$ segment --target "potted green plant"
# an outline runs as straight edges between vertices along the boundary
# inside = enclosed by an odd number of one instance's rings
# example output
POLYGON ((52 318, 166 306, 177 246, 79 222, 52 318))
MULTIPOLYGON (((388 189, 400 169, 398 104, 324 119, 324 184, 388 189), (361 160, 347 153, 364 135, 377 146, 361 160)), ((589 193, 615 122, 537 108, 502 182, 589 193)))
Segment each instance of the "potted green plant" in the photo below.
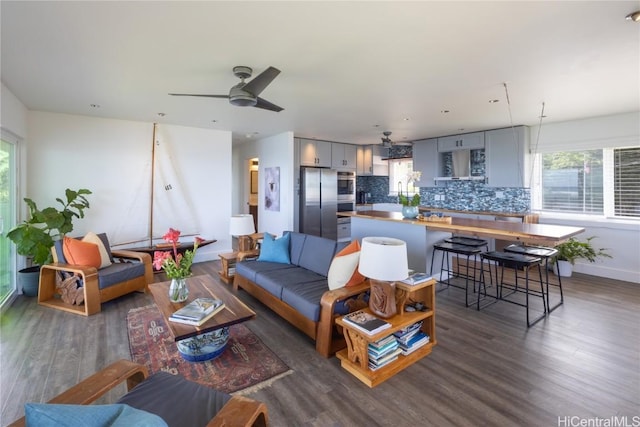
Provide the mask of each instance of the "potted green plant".
POLYGON ((580 241, 573 237, 563 243, 557 245, 554 247, 558 250, 557 259, 556 273, 563 277, 571 277, 572 273, 572 268, 577 259, 585 259, 592 263, 596 261, 598 257, 603 257, 612 258, 606 251, 609 249, 603 248, 594 248, 591 242, 596 236, 591 236, 584 241, 580 241))
POLYGON ((420 195, 416 193, 410 198, 400 193, 399 196, 399 201, 402 206, 403 217, 408 218, 416 218, 419 213, 418 207, 420 203, 420 195))
POLYGON ((29 208, 29 216, 26 220, 9 231, 6 236, 16 245, 17 253, 30 258, 34 265, 18 271, 18 279, 22 286, 23 294, 36 297, 37 293, 40 266, 52 262, 51 248, 55 241, 73 230, 73 218, 84 218, 84 210, 91 206, 85 196, 91 194, 90 190, 84 189, 74 190, 66 189, 65 194, 66 200, 55 198, 62 206, 62 210, 54 207, 48 207, 40 210, 34 201, 28 198, 23 199, 29 208))

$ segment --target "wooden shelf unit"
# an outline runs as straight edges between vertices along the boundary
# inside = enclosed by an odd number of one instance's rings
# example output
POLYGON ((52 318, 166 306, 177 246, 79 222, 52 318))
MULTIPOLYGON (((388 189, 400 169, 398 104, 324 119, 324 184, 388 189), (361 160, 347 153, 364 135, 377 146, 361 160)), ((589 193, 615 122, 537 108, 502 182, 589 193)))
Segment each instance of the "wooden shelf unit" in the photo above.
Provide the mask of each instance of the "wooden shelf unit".
POLYGON ((235 272, 229 273, 230 268, 235 268, 238 252, 233 252, 229 253, 218 254, 221 260, 221 269, 218 273, 221 280, 227 284, 232 284, 235 276, 235 272))
POLYGON ((342 317, 336 320, 337 324, 343 327, 347 347, 335 354, 341 361, 341 366, 369 387, 374 387, 431 353, 433 347, 437 344, 435 326, 435 279, 416 285, 408 285, 398 282, 396 284, 396 297, 398 309, 398 314, 386 320, 392 327, 373 335, 367 335, 343 321, 342 317), (368 366, 368 345, 420 320, 424 321, 421 328, 429 337, 429 342, 423 346, 406 356, 400 354, 396 360, 375 370, 371 370, 368 366), (408 301, 416 302, 420 301, 427 307, 427 311, 405 312, 404 307, 408 301))

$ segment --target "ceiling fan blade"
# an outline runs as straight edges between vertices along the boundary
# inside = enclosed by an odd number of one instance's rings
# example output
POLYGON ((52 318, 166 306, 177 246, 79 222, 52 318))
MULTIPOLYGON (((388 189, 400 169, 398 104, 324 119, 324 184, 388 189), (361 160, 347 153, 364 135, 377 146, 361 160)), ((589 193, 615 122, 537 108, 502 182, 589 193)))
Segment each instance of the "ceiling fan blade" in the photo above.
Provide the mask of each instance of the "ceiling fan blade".
POLYGON ((258 96, 256 105, 254 107, 268 110, 276 112, 279 112, 283 110, 283 108, 276 105, 265 100, 265 99, 259 97, 258 96))
POLYGON ((273 67, 269 67, 264 71, 243 86, 243 90, 257 96, 276 78, 281 71, 273 67))
POLYGON ((174 96, 190 96, 199 97, 218 98, 223 98, 228 99, 230 95, 218 95, 198 94, 183 94, 169 93, 169 95, 174 96))

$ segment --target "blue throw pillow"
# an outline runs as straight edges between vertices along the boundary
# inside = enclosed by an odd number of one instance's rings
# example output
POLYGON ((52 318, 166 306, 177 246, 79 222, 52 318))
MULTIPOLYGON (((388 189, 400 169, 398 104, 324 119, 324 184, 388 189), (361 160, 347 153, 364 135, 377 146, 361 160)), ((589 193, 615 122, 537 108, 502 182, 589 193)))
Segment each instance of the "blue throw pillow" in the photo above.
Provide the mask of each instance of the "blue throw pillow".
POLYGON ((157 415, 137 409, 125 404, 93 405, 49 404, 27 403, 25 407, 25 420, 27 426, 40 427, 74 427, 78 426, 89 427, 127 427, 131 426, 142 427, 168 427, 165 421, 157 415))
POLYGON ((290 264, 289 244, 290 236, 288 233, 276 240, 270 233, 265 233, 263 241, 260 250, 260 254, 257 261, 264 261, 287 264, 290 264))

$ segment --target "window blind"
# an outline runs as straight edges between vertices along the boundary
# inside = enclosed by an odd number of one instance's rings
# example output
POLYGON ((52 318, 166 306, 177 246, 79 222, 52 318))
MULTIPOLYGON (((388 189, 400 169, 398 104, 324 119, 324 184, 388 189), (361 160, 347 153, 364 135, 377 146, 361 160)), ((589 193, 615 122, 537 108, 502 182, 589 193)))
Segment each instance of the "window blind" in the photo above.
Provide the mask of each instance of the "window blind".
POLYGON ((616 216, 631 216, 636 217, 640 216, 640 147, 616 149, 614 151, 614 211, 616 216))

